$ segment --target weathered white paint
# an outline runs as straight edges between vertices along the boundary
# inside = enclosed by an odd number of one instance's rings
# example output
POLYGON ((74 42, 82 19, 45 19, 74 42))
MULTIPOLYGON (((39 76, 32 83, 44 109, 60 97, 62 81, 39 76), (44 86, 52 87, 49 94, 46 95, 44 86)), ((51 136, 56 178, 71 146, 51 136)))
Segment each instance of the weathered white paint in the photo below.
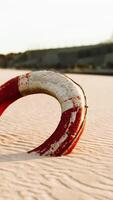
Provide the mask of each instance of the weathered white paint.
POLYGON ((73 104, 72 99, 70 100, 65 101, 61 104, 62 110, 62 112, 66 112, 65 111, 70 109, 73 108, 73 104))
POLYGON ((75 98, 78 106, 83 106, 84 108, 84 97, 82 92, 80 88, 72 81, 63 75, 55 72, 49 71, 45 71, 45 70, 43 71, 32 72, 27 76, 29 77, 23 76, 25 75, 20 76, 19 81, 19 87, 20 93, 24 96, 28 94, 39 93, 45 93, 49 94, 58 99, 59 103, 61 104, 62 112, 63 112, 73 107, 73 104, 72 99, 75 98), (81 98, 82 99, 78 99, 77 96, 80 96, 81 98))
POLYGON ((25 76, 27 75, 20 75, 19 78, 18 84, 19 90, 23 97, 24 96, 26 95, 29 94, 29 81, 28 77, 25 76))
POLYGON ((72 115, 70 119, 70 123, 74 123, 75 121, 77 112, 72 112, 72 115))
POLYGON ((62 136, 59 141, 58 141, 53 144, 52 143, 50 149, 43 154, 45 156, 50 155, 50 154, 55 152, 66 139, 67 139, 68 135, 66 134, 62 135, 62 136))

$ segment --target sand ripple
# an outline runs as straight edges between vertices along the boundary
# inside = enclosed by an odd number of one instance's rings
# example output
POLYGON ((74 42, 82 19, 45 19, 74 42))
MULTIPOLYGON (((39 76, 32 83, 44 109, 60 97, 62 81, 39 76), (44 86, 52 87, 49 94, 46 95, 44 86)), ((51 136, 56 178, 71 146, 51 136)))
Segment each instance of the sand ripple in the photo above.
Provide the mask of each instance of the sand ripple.
MULTIPOLYGON (((67 156, 54 158, 46 157, 39 157, 34 154, 32 155, 28 155, 24 152, 31 149, 46 139, 56 127, 60 118, 60 107, 58 102, 53 98, 46 95, 33 95, 19 100, 9 107, 1 118, 0 121, 0 194, 0 200, 58 200, 74 200, 72 199, 81 200, 113 200, 113 123, 113 87, 112 89, 113 81, 113 77, 82 75, 70 75, 73 79, 82 85, 85 89, 87 95, 89 108, 88 113, 86 129, 73 153, 67 156)), ((0 70, 0 84, 1 84, 13 76, 24 73, 23 71, 9 70, 0 70)))

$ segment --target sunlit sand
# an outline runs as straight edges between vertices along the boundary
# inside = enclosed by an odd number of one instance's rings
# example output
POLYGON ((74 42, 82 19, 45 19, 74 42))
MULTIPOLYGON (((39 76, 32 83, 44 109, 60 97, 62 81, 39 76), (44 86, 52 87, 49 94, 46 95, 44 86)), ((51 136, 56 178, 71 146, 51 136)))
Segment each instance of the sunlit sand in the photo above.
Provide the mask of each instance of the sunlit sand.
MULTIPOLYGON (((25 199, 30 200, 88 200, 112 200, 113 198, 113 118, 113 78, 109 76, 78 75, 77 75, 69 75, 74 81, 79 83, 84 88, 87 98, 89 108, 88 109, 87 121, 85 130, 73 152, 69 155, 55 158, 47 157, 41 157, 34 155, 28 155, 26 152, 31 149, 42 143, 54 130, 56 128, 61 116, 61 109, 59 104, 55 98, 42 94, 31 95, 18 100, 5 111, 0 120, 0 200, 21 200, 25 199)), ((25 73, 25 71, 7 70, 0 69, 0 85, 9 79, 17 75, 25 73)))

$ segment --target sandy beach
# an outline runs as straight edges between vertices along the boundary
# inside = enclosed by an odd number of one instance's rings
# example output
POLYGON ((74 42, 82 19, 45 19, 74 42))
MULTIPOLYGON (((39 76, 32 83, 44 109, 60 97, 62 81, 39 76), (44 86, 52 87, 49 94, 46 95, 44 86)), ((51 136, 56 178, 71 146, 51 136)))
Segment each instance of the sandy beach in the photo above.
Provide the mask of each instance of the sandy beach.
MULTIPOLYGON (((79 75, 69 74, 67 75, 80 84, 84 88, 87 98, 89 109, 88 107, 87 121, 85 130, 73 152, 69 155, 60 157, 39 157, 35 155, 27 155, 26 151, 30 150, 43 142, 56 128, 60 119, 61 113, 61 109, 59 104, 55 98, 42 94, 31 95, 20 99, 8 107, 0 119, 0 196, 0 200, 80 200, 113 200, 113 77, 107 76, 85 75, 79 75)), ((0 69, 0 85, 16 75, 24 74, 27 71, 11 70, 6 70, 0 69)))

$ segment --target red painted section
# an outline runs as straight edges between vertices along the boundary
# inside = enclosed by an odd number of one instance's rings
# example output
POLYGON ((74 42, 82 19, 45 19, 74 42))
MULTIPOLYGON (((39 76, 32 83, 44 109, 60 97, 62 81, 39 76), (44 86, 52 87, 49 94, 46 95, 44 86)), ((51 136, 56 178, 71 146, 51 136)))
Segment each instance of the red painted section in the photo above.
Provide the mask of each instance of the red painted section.
POLYGON ((78 109, 75 107, 72 109, 70 109, 66 111, 63 113, 59 124, 57 128, 53 134, 42 144, 38 147, 28 152, 28 153, 35 152, 40 153, 38 154, 42 155, 48 151, 51 147, 51 145, 59 141, 61 137, 65 135, 66 134, 68 134, 68 136, 66 140, 60 144, 60 145, 57 150, 50 153, 49 151, 49 155, 54 156, 61 156, 66 151, 67 153, 72 151, 72 150, 75 146, 81 135, 83 131, 83 125, 85 124, 82 124, 81 118, 83 110, 81 109, 78 110, 75 121, 76 122, 70 123, 71 113, 78 109))
POLYGON ((0 115, 2 115, 3 111, 12 103, 16 100, 20 98, 21 96, 21 95, 18 89, 18 77, 16 77, 12 79, 7 82, 1 86, 0 87, 0 115))
MULTIPOLYGON (((79 131, 79 128, 82 123, 81 119, 82 111, 81 107, 77 113, 75 121, 73 123, 72 122, 68 128, 68 136, 67 138, 57 150, 55 153, 55 155, 59 156, 64 154, 65 151, 68 150, 73 142, 74 139, 77 144, 77 137, 79 133, 80 129, 79 131)), ((75 144, 73 147, 74 149, 75 144)))
POLYGON ((67 155, 67 154, 71 153, 74 148, 79 140, 84 130, 86 121, 85 119, 81 127, 80 128, 80 129, 75 137, 66 150, 63 155, 67 155))
POLYGON ((51 145, 52 144, 53 144, 58 141, 59 141, 59 140, 66 131, 67 128, 69 124, 72 111, 72 109, 71 109, 67 111, 66 111, 63 113, 62 114, 60 122, 57 128, 51 136, 42 144, 38 147, 28 152, 29 153, 33 152, 37 152, 41 154, 41 155, 43 154, 50 149, 51 145))

